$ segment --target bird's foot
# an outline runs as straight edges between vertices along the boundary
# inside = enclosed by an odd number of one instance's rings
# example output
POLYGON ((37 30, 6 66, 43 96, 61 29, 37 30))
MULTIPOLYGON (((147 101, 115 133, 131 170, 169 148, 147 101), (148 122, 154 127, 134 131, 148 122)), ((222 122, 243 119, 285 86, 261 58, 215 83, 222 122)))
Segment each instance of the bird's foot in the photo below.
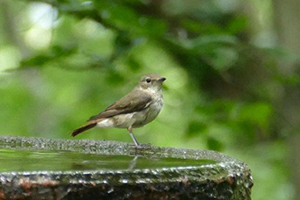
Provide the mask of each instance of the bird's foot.
POLYGON ((152 145, 149 143, 145 144, 140 144, 134 146, 138 149, 150 148, 152 145))

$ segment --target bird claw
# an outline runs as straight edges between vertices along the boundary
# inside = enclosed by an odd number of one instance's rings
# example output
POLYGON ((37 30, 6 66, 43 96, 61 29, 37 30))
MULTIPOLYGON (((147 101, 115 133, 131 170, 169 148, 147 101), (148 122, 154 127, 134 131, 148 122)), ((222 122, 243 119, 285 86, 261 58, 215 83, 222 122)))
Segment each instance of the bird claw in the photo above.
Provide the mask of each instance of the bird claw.
POLYGON ((145 144, 139 144, 135 146, 137 149, 150 148, 152 145, 149 143, 145 144))

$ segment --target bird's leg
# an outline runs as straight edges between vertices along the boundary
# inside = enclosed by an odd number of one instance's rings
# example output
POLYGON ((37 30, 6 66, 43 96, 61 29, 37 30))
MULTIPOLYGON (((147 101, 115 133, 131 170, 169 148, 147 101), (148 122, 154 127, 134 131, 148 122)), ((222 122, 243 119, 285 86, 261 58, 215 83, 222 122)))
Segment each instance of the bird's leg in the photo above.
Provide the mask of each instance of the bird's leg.
POLYGON ((134 142, 136 147, 140 147, 140 144, 139 143, 134 136, 132 132, 132 127, 131 126, 126 129, 128 130, 131 137, 134 142))

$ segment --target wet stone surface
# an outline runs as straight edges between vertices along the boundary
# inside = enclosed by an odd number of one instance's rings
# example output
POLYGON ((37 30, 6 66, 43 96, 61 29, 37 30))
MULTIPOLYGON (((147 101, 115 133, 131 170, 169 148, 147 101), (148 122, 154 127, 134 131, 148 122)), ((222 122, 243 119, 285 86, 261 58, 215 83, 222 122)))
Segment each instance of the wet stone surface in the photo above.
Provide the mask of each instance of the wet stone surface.
POLYGON ((148 145, 140 149, 135 148, 133 144, 118 142, 82 140, 68 140, 33 138, 16 137, 0 137, 0 199, 130 199, 222 199, 245 200, 250 199, 251 189, 253 184, 250 170, 246 164, 228 156, 212 151, 169 148, 162 148, 148 145))

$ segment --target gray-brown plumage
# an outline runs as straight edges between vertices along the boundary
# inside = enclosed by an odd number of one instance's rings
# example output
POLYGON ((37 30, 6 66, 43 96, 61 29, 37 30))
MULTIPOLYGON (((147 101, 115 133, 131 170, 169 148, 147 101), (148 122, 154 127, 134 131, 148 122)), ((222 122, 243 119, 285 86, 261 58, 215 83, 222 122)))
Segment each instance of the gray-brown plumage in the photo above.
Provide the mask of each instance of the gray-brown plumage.
POLYGON ((162 84, 166 79, 157 74, 148 74, 142 77, 138 85, 132 91, 122 98, 106 108, 105 110, 97 115, 90 118, 88 123, 78 128, 71 133, 73 137, 80 133, 85 131, 96 126, 102 128, 110 128, 114 127, 119 128, 126 128, 129 132, 136 146, 139 146, 139 144, 133 135, 132 128, 140 127, 152 121, 156 118, 160 111, 163 105, 162 84))

